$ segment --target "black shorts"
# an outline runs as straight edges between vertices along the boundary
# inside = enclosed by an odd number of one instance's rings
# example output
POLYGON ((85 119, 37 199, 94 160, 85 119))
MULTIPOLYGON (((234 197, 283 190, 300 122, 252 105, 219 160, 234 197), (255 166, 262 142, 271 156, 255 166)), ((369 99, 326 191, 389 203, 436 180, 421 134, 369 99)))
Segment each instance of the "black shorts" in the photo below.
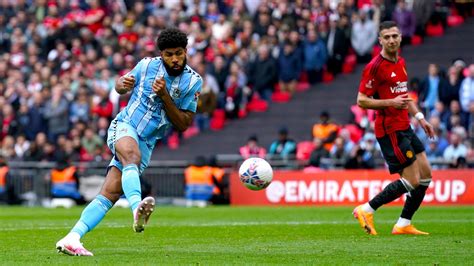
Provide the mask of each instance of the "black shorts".
POLYGON ((388 134, 381 138, 377 138, 378 142, 380 145, 383 156, 388 164, 390 173, 392 174, 397 173, 401 173, 403 169, 411 165, 416 159, 416 154, 418 154, 425 151, 423 143, 420 140, 416 135, 410 127, 406 130, 398 131, 388 134))

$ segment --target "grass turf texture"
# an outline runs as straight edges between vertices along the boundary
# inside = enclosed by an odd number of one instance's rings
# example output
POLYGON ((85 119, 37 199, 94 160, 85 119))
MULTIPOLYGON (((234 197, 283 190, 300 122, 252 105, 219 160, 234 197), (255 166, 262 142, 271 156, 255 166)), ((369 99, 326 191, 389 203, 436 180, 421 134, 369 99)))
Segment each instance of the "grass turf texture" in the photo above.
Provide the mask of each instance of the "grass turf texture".
POLYGON ((375 223, 379 236, 367 236, 351 214, 352 208, 346 207, 291 207, 275 208, 213 207, 202 209, 193 208, 163 207, 158 206, 143 234, 133 233, 131 213, 128 209, 113 208, 99 226, 83 238, 84 246, 94 253, 95 257, 72 257, 56 253, 55 243, 69 231, 81 213, 82 208, 64 209, 25 208, 19 207, 0 207, 0 264, 8 265, 31 264, 88 265, 92 264, 111 265, 135 265, 178 264, 182 265, 263 264, 328 264, 335 265, 360 264, 364 265, 371 264, 409 265, 418 264, 465 265, 474 262, 473 226, 474 216, 474 206, 462 207, 422 207, 414 218, 415 225, 421 230, 431 232, 430 236, 394 236, 389 233, 401 210, 401 207, 383 207, 375 214, 375 223))

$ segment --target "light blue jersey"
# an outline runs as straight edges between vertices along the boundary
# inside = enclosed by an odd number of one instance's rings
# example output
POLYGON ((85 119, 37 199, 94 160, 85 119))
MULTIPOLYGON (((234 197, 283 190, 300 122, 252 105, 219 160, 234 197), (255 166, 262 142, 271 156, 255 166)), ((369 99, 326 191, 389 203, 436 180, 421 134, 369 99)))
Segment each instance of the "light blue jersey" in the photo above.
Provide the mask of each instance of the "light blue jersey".
MULTIPOLYGON (((197 107, 197 101, 202 85, 202 78, 192 69, 186 65, 182 74, 175 77, 168 75, 161 57, 150 58, 148 57, 141 60, 126 76, 135 76, 135 83, 131 97, 127 105, 117 116, 112 122, 109 128, 107 144, 115 155, 115 142, 122 137, 127 136, 133 137, 138 143, 142 156, 142 160, 140 168, 141 173, 148 164, 152 150, 157 140, 163 138, 172 125, 168 118, 164 109, 162 100, 158 97, 152 89, 153 82, 164 77, 166 84, 166 88, 178 109, 195 112, 197 107)), ((113 158, 111 164, 121 169, 123 169, 116 157, 113 158)))
POLYGON ((202 79, 196 72, 186 65, 182 74, 176 77, 169 76, 165 69, 163 61, 161 57, 156 57, 152 58, 144 58, 136 65, 134 69, 127 74, 135 77, 135 85, 133 92, 126 108, 120 112, 116 118, 118 122, 126 122, 136 129, 138 136, 144 140, 149 144, 155 143, 157 139, 161 139, 167 131, 171 124, 167 117, 160 98, 152 91, 152 85, 154 81, 164 77, 166 81, 166 87, 170 95, 178 109, 195 112, 197 107, 197 98, 200 92, 202 84, 202 79))

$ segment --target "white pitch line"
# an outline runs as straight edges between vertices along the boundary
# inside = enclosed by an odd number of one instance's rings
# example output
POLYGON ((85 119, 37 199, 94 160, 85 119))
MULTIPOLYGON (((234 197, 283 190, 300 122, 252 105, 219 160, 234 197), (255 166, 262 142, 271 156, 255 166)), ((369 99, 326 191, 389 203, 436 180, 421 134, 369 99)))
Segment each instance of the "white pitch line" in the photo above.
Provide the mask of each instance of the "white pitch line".
MULTIPOLYGON (((236 226, 234 227, 243 226, 280 225, 291 225, 295 226, 302 225, 320 225, 353 224, 357 224, 357 221, 259 221, 237 222, 227 221, 229 222, 221 222, 201 223, 197 222, 193 223, 162 223, 149 225, 152 227, 208 227, 231 226, 236 226)), ((57 226, 53 225, 49 226, 41 226, 33 227, 31 226, 19 228, 0 228, 0 231, 9 231, 32 230, 59 230, 72 228, 72 223, 71 226, 57 226)), ((418 224, 423 223, 441 223, 439 224, 448 223, 473 223, 473 220, 465 219, 450 220, 434 219, 428 219, 424 220, 415 220, 418 224)), ((127 224, 106 223, 101 226, 107 228, 124 228, 131 226, 127 224)), ((396 222, 395 220, 381 220, 375 222, 378 224, 392 224, 396 222)))

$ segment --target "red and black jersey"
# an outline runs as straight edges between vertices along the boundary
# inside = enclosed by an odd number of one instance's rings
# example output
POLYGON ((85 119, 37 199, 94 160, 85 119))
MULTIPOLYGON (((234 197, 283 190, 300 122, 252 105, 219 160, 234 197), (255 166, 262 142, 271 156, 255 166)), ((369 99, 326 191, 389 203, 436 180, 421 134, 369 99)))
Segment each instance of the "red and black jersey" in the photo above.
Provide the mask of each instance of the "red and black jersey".
MULTIPOLYGON (((407 74, 405 66, 405 60, 401 57, 395 62, 386 59, 379 54, 379 55, 373 58, 369 64, 365 67, 359 87, 359 92, 375 99, 392 99, 400 95, 408 92, 407 74)), ((406 130, 410 124, 408 109, 397 109, 389 106, 388 108, 377 110, 377 114, 375 122, 375 133, 377 138, 379 138, 399 130, 406 130)))

